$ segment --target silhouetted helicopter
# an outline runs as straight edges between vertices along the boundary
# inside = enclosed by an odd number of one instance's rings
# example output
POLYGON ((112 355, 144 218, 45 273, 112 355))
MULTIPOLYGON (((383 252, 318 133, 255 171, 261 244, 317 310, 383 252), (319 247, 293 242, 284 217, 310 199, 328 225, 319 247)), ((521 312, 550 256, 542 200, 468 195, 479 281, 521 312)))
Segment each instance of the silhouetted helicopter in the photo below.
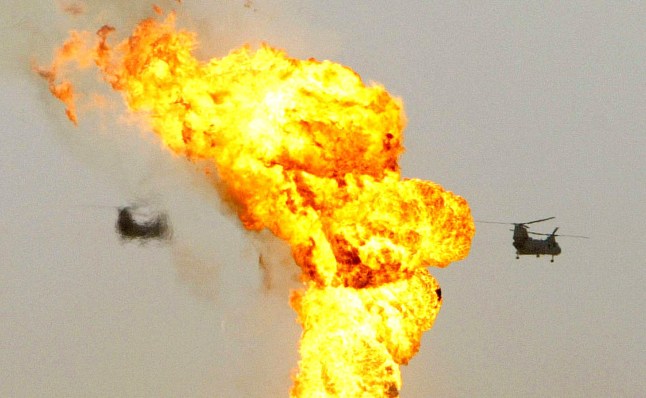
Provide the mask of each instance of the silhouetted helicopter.
POLYGON ((137 206, 126 206, 118 208, 118 218, 115 226, 121 238, 125 240, 139 239, 143 241, 150 239, 156 239, 163 240, 171 238, 171 231, 166 214, 153 211, 149 208, 137 206))
POLYGON ((547 218, 521 223, 510 223, 487 221, 476 221, 481 223, 502 224, 509 224, 514 225, 513 233, 513 245, 516 249, 516 260, 521 255, 536 255, 537 258, 541 255, 552 255, 550 262, 554 262, 554 256, 561 254, 561 249, 559 245, 556 241, 556 236, 583 238, 589 238, 585 236, 573 235, 557 235, 556 233, 559 227, 555 228, 552 233, 548 234, 544 233, 528 232, 528 225, 553 219, 556 217, 547 218), (529 234, 547 236, 545 239, 535 239, 530 237, 529 234))

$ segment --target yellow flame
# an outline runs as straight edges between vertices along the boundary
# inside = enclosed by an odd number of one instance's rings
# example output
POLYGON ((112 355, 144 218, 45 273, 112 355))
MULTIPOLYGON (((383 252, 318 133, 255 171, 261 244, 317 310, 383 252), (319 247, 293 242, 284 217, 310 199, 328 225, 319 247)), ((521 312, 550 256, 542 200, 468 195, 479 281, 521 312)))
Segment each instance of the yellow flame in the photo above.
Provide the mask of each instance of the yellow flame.
POLYGON ((58 53, 50 68, 38 72, 48 80, 51 92, 66 104, 69 118, 77 123, 72 83, 61 79, 59 70, 70 61, 85 67, 89 56, 113 88, 122 92, 130 111, 145 114, 165 145, 176 153, 213 162, 228 193, 235 201, 241 221, 248 230, 268 229, 290 243, 296 263, 302 268, 305 290, 293 293, 292 304, 304 329, 300 347, 301 359, 291 393, 292 397, 358 396, 397 397, 401 384, 399 365, 406 363, 418 351, 421 333, 431 327, 440 307, 439 287, 424 267, 443 266, 466 257, 475 230, 466 200, 429 181, 401 178, 397 157, 403 152, 402 133, 405 124, 401 102, 379 85, 366 86, 355 72, 334 62, 291 59, 282 51, 264 45, 255 51, 243 46, 222 58, 201 62, 191 55, 196 42, 194 33, 176 30, 172 12, 162 23, 151 19, 142 21, 130 37, 113 48, 106 43, 112 27, 100 28, 96 45, 88 51, 87 36, 75 32, 58 53))
POLYGON ((396 397, 401 386, 400 364, 405 364, 418 351, 422 332, 430 328, 440 308, 441 302, 438 296, 439 286, 425 269, 418 269, 408 278, 374 287, 359 289, 344 287, 322 287, 310 285, 304 293, 295 294, 292 298, 292 305, 300 315, 299 320, 304 330, 300 345, 302 359, 299 365, 300 369, 291 395, 297 397, 396 397))

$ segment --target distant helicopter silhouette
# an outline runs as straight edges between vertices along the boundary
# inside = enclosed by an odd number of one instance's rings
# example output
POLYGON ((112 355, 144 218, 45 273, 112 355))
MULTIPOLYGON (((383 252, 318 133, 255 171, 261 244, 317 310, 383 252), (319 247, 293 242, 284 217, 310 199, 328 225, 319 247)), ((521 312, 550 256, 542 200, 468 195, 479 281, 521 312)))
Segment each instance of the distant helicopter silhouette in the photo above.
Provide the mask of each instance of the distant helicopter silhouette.
POLYGON ((170 238, 172 234, 166 214, 153 211, 144 207, 135 205, 131 205, 118 208, 118 218, 115 227, 122 239, 126 240, 139 239, 142 241, 153 239, 165 240, 170 238))
POLYGON ((172 239, 173 231, 167 214, 158 208, 144 203, 134 203, 124 206, 98 205, 81 205, 84 207, 106 209, 116 209, 118 213, 115 229, 123 242, 136 240, 143 244, 150 240, 169 241, 172 239))
POLYGON ((528 225, 553 219, 556 217, 547 218, 521 223, 509 223, 489 221, 476 221, 481 223, 500 224, 509 224, 514 225, 513 244, 516 250, 516 259, 519 259, 521 255, 536 255, 537 258, 541 255, 552 255, 550 262, 554 262, 554 256, 561 254, 561 249, 559 245, 556 241, 556 236, 583 238, 589 238, 585 236, 573 235, 557 235, 556 233, 559 227, 555 228, 552 233, 548 234, 544 233, 528 232, 528 225), (545 239, 535 239, 529 236, 529 234, 547 236, 545 239))

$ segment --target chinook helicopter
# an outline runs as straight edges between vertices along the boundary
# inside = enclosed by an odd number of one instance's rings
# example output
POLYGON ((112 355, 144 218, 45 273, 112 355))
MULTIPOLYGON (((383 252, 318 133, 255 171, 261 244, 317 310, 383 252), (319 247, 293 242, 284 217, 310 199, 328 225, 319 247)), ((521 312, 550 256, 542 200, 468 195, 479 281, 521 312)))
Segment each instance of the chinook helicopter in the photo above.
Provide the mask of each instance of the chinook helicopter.
POLYGON ((168 240, 172 234, 166 214, 145 207, 134 205, 118 207, 118 218, 115 226, 117 231, 123 240, 127 240, 138 239, 142 241, 151 239, 168 240))
POLYGON ((521 223, 510 223, 487 221, 476 221, 481 223, 500 224, 509 224, 514 225, 513 233, 513 245, 516 250, 516 259, 519 259, 521 255, 536 255, 537 258, 541 255, 552 255, 550 262, 554 262, 554 256, 561 254, 561 249, 559 245, 556 241, 556 236, 583 238, 589 238, 585 236, 573 235, 557 235, 558 226, 550 234, 544 233, 528 232, 528 225, 553 219, 556 217, 547 218, 521 223), (544 239, 536 239, 529 236, 529 234, 535 235, 548 236, 544 239))
POLYGON ((137 240, 142 243, 152 240, 167 241, 171 240, 173 233, 167 214, 158 208, 144 203, 139 204, 135 203, 124 206, 98 205, 80 205, 83 207, 106 209, 116 209, 118 212, 115 224, 115 230, 123 242, 137 240))

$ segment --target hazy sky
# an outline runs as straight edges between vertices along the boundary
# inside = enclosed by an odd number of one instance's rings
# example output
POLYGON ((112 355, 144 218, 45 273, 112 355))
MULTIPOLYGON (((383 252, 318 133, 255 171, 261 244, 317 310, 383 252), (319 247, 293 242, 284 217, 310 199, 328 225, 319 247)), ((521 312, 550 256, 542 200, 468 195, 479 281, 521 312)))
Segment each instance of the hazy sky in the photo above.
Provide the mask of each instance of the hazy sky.
MULTIPOLYGON (((156 2, 178 8, 180 26, 198 30, 201 57, 221 56, 240 44, 266 41, 299 58, 329 59, 351 67, 367 82, 377 81, 403 100, 408 121, 401 164, 405 176, 432 180, 468 199, 475 218, 518 223, 556 215, 557 219, 531 227, 535 231, 591 236, 589 240, 559 238, 563 253, 551 264, 548 258, 515 257, 510 232, 504 225, 479 224, 469 258, 444 269, 430 270, 442 286, 444 304, 432 330, 424 335, 421 351, 403 370, 403 397, 597 397, 646 395, 645 247, 646 175, 646 3, 585 1, 552 2, 412 2, 282 1, 203 1, 156 2)), ((287 300, 296 270, 282 244, 241 230, 197 168, 165 152, 155 139, 117 117, 117 104, 105 111, 82 109, 80 128, 74 128, 65 118, 62 105, 50 96, 43 81, 29 70, 32 59, 45 64, 71 28, 94 30, 109 22, 124 36, 140 18, 150 16, 150 3, 125 1, 11 1, 0 4, 2 113, 0 157, 0 396, 23 397, 249 397, 288 396, 290 370, 296 368, 299 328, 287 300), (152 201, 166 208, 176 231, 173 244, 122 244, 114 232, 116 207, 138 200, 152 201), (257 266, 260 251, 272 259, 270 278, 257 266), (83 12, 75 17, 63 11, 68 5, 83 12)))

